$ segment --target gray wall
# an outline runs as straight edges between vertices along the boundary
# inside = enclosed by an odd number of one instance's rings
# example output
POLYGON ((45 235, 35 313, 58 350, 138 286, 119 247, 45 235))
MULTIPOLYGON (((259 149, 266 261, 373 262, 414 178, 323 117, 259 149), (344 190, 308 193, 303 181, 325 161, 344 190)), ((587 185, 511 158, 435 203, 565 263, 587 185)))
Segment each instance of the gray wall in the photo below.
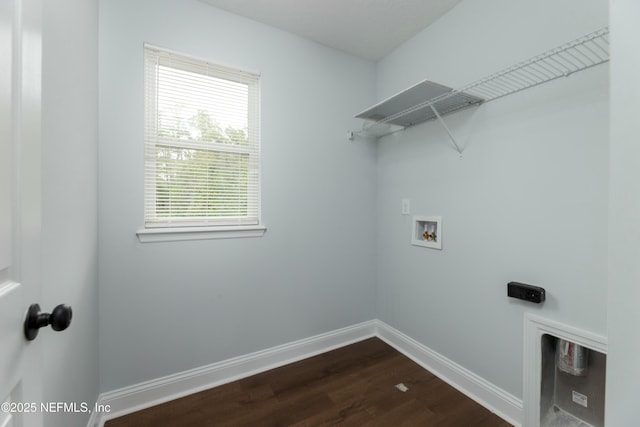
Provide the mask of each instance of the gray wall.
MULTIPOLYGON (((98 97, 98 0, 58 0, 54 2, 43 1, 43 89, 42 145, 43 185, 42 263, 43 291, 40 307, 48 312, 59 303, 70 304, 74 310, 72 325, 64 332, 43 331, 37 339, 43 340, 44 358, 43 402, 86 402, 91 406, 98 396, 98 340, 97 167, 98 97)), ((66 427, 86 425, 89 414, 58 413, 45 415, 45 425, 66 427)))
POLYGON ((640 29, 637 24, 640 14, 640 3, 634 0, 611 1, 612 49, 611 74, 611 120, 609 233, 609 265, 608 322, 607 393, 605 413, 606 426, 629 426, 638 424, 638 385, 640 381, 640 365, 637 358, 640 353, 640 339, 638 333, 640 322, 640 311, 637 306, 640 299, 640 231, 638 218, 640 218, 640 145, 638 139, 640 124, 637 113, 640 109, 640 58, 636 41, 640 38, 640 29))
MULTIPOLYGON (((608 67, 602 66, 489 103, 477 109, 444 118, 466 149, 461 160, 437 122, 430 122, 386 138, 378 144, 378 317, 401 331, 516 396, 522 397, 523 312, 530 312, 602 335, 606 332, 608 166, 608 67), (442 251, 410 246, 411 217, 401 215, 401 198, 411 198, 413 214, 443 215, 442 251), (506 297, 506 284, 509 280, 545 286, 548 300, 542 307, 506 297)), ((377 89, 379 100, 426 78, 455 88, 607 25, 608 7, 606 0, 538 1, 487 0, 463 2, 437 22, 378 63, 377 89)))
POLYGON ((231 15, 194 0, 111 0, 100 2, 100 101, 99 186, 101 391, 111 390, 296 340, 375 318, 375 145, 347 142, 346 131, 360 125, 351 116, 374 101, 374 65, 257 23, 231 15), (143 99, 142 48, 144 42, 236 67, 262 72, 262 213, 268 231, 262 238, 140 244, 135 233, 143 224, 143 99))

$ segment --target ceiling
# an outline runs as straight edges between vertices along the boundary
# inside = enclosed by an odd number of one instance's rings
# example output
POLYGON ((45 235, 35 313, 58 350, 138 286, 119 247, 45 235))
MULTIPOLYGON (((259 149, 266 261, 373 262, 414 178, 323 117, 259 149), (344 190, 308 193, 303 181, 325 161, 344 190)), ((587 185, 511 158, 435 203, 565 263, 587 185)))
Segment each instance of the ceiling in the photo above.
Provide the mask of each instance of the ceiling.
POLYGON ((216 7, 281 29, 339 50, 367 59, 377 61, 389 53, 399 45, 435 21, 462 0, 201 0, 216 7))

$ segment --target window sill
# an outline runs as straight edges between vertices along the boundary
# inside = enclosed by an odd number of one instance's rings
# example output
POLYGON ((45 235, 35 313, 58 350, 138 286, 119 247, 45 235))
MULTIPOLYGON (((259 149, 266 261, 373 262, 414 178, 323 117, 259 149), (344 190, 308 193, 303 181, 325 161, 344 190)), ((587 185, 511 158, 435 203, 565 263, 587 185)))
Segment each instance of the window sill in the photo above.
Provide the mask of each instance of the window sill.
POLYGON ((266 231, 266 227, 259 225, 253 225, 249 226, 204 227, 157 228, 138 230, 136 234, 141 243, 199 240, 239 238, 262 237, 266 231))

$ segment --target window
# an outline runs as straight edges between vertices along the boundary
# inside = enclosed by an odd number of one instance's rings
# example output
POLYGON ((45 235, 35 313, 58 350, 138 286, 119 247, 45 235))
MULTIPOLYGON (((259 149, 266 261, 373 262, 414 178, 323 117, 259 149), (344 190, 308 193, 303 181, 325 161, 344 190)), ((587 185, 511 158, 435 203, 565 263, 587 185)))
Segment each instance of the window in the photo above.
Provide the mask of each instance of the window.
POLYGON ((137 235, 170 230, 199 227, 211 231, 260 226, 259 153, 259 75, 212 64, 159 49, 145 46, 145 185, 144 211, 145 230, 137 235))

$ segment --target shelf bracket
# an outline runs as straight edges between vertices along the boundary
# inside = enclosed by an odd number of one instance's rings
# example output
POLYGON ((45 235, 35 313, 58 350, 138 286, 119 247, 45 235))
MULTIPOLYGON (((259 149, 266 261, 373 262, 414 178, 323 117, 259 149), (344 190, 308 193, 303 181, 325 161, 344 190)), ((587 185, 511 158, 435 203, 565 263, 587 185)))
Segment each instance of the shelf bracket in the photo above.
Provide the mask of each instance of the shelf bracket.
POLYGON ((443 119, 442 118, 433 104, 429 104, 429 105, 436 117, 438 121, 442 126, 444 128, 452 143, 459 155, 462 156, 462 151, 459 146, 455 138, 452 134, 450 130, 443 119))

